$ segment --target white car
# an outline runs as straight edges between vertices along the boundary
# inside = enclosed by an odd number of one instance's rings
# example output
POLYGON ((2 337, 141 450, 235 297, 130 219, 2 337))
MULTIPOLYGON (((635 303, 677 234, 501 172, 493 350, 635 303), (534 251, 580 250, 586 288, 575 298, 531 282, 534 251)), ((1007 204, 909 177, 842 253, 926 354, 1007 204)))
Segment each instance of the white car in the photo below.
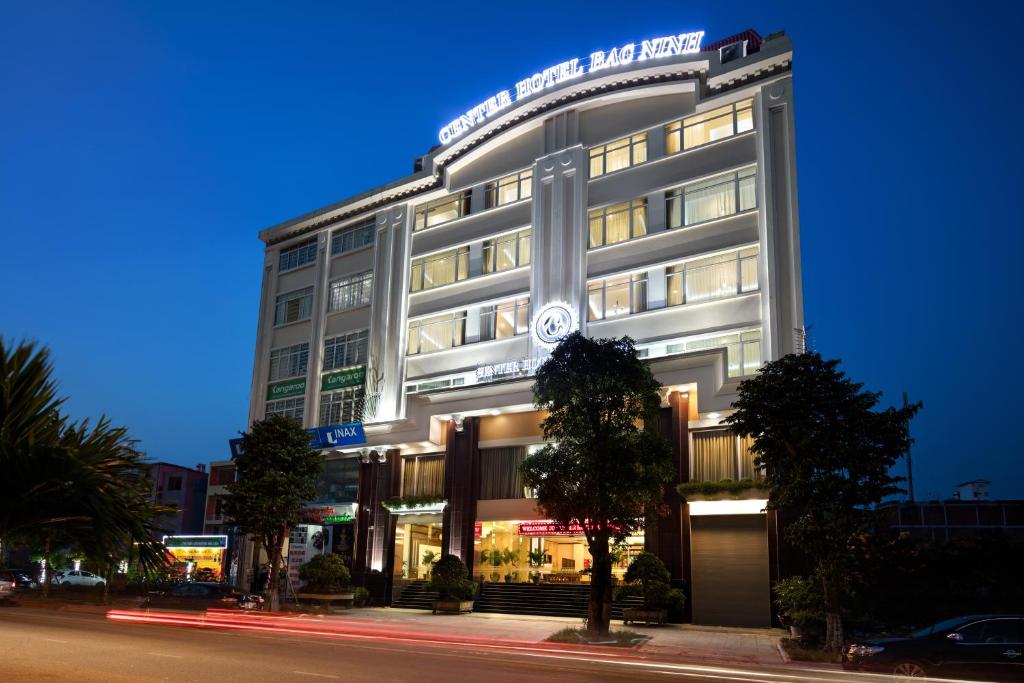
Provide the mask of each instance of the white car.
POLYGON ((63 586, 102 586, 106 583, 103 578, 87 571, 73 570, 68 571, 59 572, 51 579, 51 583, 63 586))

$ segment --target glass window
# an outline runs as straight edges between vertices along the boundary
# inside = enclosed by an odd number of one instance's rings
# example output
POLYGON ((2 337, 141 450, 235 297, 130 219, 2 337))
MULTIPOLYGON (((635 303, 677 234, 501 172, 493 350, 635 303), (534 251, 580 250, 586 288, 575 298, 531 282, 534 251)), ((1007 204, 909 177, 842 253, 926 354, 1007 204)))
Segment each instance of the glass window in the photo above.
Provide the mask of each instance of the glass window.
POLYGON ((734 173, 728 173, 666 192, 666 206, 668 227, 677 228, 723 217, 751 209, 756 207, 756 188, 755 183, 756 169, 750 168, 734 173))
POLYGON ((454 220, 469 214, 470 208, 470 192, 467 190, 420 205, 415 209, 414 230, 421 230, 454 220))
POLYGON ((532 190, 532 168, 524 171, 501 178, 486 185, 486 208, 493 208, 531 197, 532 190))
POLYGON ((673 154, 732 136, 753 129, 752 99, 746 99, 722 107, 673 122, 665 126, 666 140, 666 154, 673 154))
POLYGON ((716 348, 725 348, 727 352, 728 372, 729 377, 736 377, 754 374, 761 364, 760 330, 752 330, 739 333, 732 333, 688 340, 682 342, 667 345, 666 350, 669 354, 716 348))
POLYGON ((512 447, 480 449, 480 500, 505 499, 519 499, 529 497, 520 469, 527 456, 526 446, 512 446, 512 447))
POLYGON ((465 341, 465 327, 466 311, 445 314, 424 319, 410 321, 409 325, 408 346, 407 351, 409 355, 432 352, 463 345, 465 341))
POLYGON ((592 321, 640 312, 647 310, 647 273, 634 273, 591 282, 588 285, 588 320, 592 321))
POLYGON ((280 295, 276 298, 275 317, 275 325, 281 325, 302 320, 308 320, 312 315, 313 287, 308 287, 304 289, 280 295))
POLYGON ((319 426, 325 426, 361 421, 364 395, 364 387, 348 387, 338 391, 321 394, 320 401, 319 426))
POLYGON ((344 228, 334 234, 331 241, 331 254, 335 255, 354 250, 373 243, 375 239, 375 218, 370 218, 352 226, 344 228))
POLYGON ((356 501, 358 489, 359 469, 359 462, 357 458, 351 457, 325 459, 316 482, 317 493, 315 503, 351 503, 356 501))
POLYGON ((594 178, 647 161, 647 133, 640 133, 591 148, 589 152, 590 168, 590 177, 594 178))
POLYGON ((757 263, 758 247, 754 247, 691 261, 667 267, 666 274, 667 305, 671 306, 737 295, 758 289, 757 263))
POLYGON ((589 210, 589 242, 591 248, 624 241, 646 234, 647 208, 647 198, 640 198, 632 201, 613 205, 604 208, 589 210))
POLYGON ((316 261, 317 253, 317 238, 313 238, 298 245, 281 250, 279 257, 279 272, 285 272, 316 261))
POLYGON ((532 230, 527 229, 483 241, 483 274, 502 271, 530 264, 530 246, 532 230))
POLYGON ((331 370, 366 364, 368 357, 368 330, 360 331, 341 335, 326 339, 324 343, 324 350, 323 371, 331 370))
POLYGON ((369 304, 372 287, 372 271, 368 271, 343 278, 331 283, 330 288, 329 311, 332 312, 354 308, 369 304))
POLYGON ((297 398, 282 399, 266 403, 265 416, 278 415, 291 418, 296 420, 302 423, 304 410, 304 397, 297 398))
POLYGON ((502 303, 484 308, 481 312, 481 321, 480 325, 482 341, 507 338, 528 332, 529 324, 529 296, 515 300, 502 303))
POLYGON ((412 260, 410 291, 416 291, 425 290, 459 281, 467 278, 469 273, 469 247, 465 246, 429 256, 412 260))
POLYGON ((270 351, 269 381, 272 381, 306 375, 309 357, 309 343, 302 343, 270 351))
POLYGON ((182 488, 182 477, 178 476, 173 476, 168 478, 167 485, 167 491, 180 491, 182 488))
POLYGON ((402 485, 402 497, 439 497, 443 495, 444 489, 444 456, 439 454, 427 455, 403 458, 402 485))

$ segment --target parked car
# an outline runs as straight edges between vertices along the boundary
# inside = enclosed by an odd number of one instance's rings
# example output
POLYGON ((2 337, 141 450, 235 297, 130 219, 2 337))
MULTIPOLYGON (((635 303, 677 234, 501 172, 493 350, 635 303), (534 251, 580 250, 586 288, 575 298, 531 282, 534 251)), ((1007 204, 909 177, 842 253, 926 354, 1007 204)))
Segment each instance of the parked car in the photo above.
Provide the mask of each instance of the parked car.
POLYGON ((175 585, 163 590, 151 591, 143 603, 143 607, 150 608, 196 610, 204 610, 211 607, 233 609, 257 609, 265 602, 261 596, 248 594, 224 584, 213 582, 190 582, 175 585))
POLYGON ((103 586, 106 582, 102 577, 87 571, 81 570, 56 571, 50 583, 63 586, 103 586))
POLYGON ((38 587, 38 582, 32 577, 30 573, 18 570, 2 570, 0 573, 0 580, 6 580, 14 582, 16 588, 26 588, 33 589, 38 587))
POLYGON ((884 638, 864 640, 850 644, 843 652, 843 667, 847 669, 889 673, 898 679, 934 677, 992 681, 1024 681, 1024 615, 974 615, 952 618, 922 629, 902 638, 884 638))
POLYGON ((15 581, 6 579, 0 575, 0 600, 5 602, 14 600, 15 581))

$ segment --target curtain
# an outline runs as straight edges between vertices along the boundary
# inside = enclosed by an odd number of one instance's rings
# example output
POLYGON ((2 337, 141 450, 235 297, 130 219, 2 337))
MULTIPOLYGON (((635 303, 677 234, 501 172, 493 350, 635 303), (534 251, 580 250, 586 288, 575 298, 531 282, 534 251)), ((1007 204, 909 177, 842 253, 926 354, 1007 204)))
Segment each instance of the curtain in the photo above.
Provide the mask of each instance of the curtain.
POLYGON ((521 446, 500 448, 481 449, 481 472, 480 499, 484 500, 503 499, 515 499, 524 498, 524 485, 520 471, 520 467, 526 458, 526 446, 521 446))
POLYGON ((701 481, 716 482, 725 479, 737 479, 735 452, 736 439, 733 433, 727 429, 693 432, 693 470, 689 481, 701 481))
POLYGON ((763 470, 754 466, 753 461, 756 455, 752 450, 754 439, 753 437, 740 437, 740 478, 745 479, 764 480, 764 475, 763 470))
POLYGON ((402 496, 442 496, 444 489, 444 455, 432 455, 431 456, 409 457, 404 460, 402 476, 402 496))

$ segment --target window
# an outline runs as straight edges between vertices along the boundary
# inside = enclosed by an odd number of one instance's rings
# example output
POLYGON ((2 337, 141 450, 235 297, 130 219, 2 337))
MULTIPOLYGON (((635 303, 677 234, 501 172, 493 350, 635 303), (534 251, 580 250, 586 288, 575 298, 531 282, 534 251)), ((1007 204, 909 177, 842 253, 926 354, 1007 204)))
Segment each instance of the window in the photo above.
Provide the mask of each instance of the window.
POLYGON ((716 348, 727 348, 728 376, 733 377, 752 375, 761 366, 760 330, 751 330, 684 341, 680 343, 668 344, 665 351, 669 354, 716 348))
POLYGON ((265 413, 266 417, 273 415, 278 415, 291 418, 300 422, 303 420, 304 406, 304 397, 283 399, 267 402, 265 413))
POLYGON ((182 477, 178 476, 170 476, 167 481, 167 491, 180 491, 182 488, 182 477))
POLYGON ((324 426, 354 422, 359 421, 362 417, 362 411, 364 395, 364 387, 350 387, 342 390, 322 394, 320 400, 319 425, 324 426))
POLYGON ((525 486, 520 469, 527 456, 527 448, 522 445, 502 448, 480 449, 480 500, 527 498, 529 489, 525 486))
POLYGON ((340 279, 330 284, 329 312, 345 310, 370 304, 373 274, 371 270, 340 279))
POLYGON ((624 241, 646 234, 647 210, 647 201, 645 197, 599 209, 594 209, 589 212, 589 239, 591 248, 624 241))
POLYGON ((418 206, 415 211, 414 230, 420 230, 448 222, 469 214, 470 208, 470 191, 462 191, 418 206))
POLYGON ((235 467, 219 466, 215 466, 211 468, 209 485, 214 486, 225 485, 235 481, 235 467))
POLYGON ((340 254, 373 244, 375 239, 375 218, 370 218, 366 220, 336 232, 331 238, 331 255, 340 254))
POLYGON ((647 161, 647 133, 640 133, 598 146, 592 147, 589 152, 590 166, 590 177, 594 178, 647 161))
POLYGON ((734 173, 727 173, 704 181, 666 192, 667 223, 669 228, 677 228, 719 218, 755 208, 756 204, 755 169, 751 168, 734 173))
POLYGON ((277 380, 306 375, 309 357, 309 343, 302 343, 283 348, 272 350, 270 354, 269 382, 277 380))
POLYGON ((507 338, 526 333, 529 327, 529 296, 515 300, 483 308, 481 312, 480 328, 482 341, 507 338))
POLYGON ((1015 618, 1003 618, 1001 619, 991 619, 972 623, 956 630, 962 637, 962 643, 971 644, 1018 644, 1022 642, 1021 621, 1015 618))
POLYGON ((635 273, 589 282, 588 287, 588 320, 592 321, 640 312, 647 310, 647 273, 635 273))
POLYGON ((357 332, 349 333, 326 339, 324 343, 324 349, 323 370, 325 371, 365 364, 368 357, 368 329, 357 332))
POLYGON ((671 306, 733 296, 758 289, 758 274, 757 267, 758 247, 753 247, 719 255, 695 260, 669 267, 666 272, 667 305, 671 306))
POLYGON ((317 237, 300 244, 281 250, 279 256, 279 272, 285 272, 315 262, 317 257, 317 237))
POLYGON ((485 206, 489 209, 515 202, 521 199, 530 198, 532 191, 532 168, 524 171, 501 178, 486 185, 486 201, 485 206))
POLYGON ((275 325, 281 325, 308 319, 312 316, 313 287, 308 287, 304 289, 280 295, 276 298, 275 317, 275 325))
POLYGON ((531 229, 527 229, 483 241, 482 251, 483 259, 483 273, 485 274, 502 271, 530 264, 531 229))
POLYGON ((732 136, 753 129, 752 99, 747 99, 673 122, 665 126, 666 140, 666 154, 673 154, 732 136))
POLYGON ((466 279, 469 273, 469 247, 465 246, 429 256, 412 260, 410 291, 416 291, 425 290, 466 279))
POLYGON ((317 494, 315 499, 316 503, 349 503, 356 502, 359 477, 359 459, 352 457, 326 459, 321 467, 321 472, 316 481, 317 494))
POLYGON ((696 482, 716 482, 726 479, 734 480, 745 479, 763 479, 763 472, 754 466, 753 439, 739 437, 729 429, 713 429, 692 432, 692 464, 689 480, 696 482))
POLYGON ((414 496, 419 497, 439 497, 443 495, 444 487, 444 455, 437 454, 403 458, 402 485, 402 497, 414 496))
POLYGON ((465 330, 466 312, 462 311, 419 320, 411 321, 409 325, 408 354, 427 353, 463 345, 465 341, 465 330))

